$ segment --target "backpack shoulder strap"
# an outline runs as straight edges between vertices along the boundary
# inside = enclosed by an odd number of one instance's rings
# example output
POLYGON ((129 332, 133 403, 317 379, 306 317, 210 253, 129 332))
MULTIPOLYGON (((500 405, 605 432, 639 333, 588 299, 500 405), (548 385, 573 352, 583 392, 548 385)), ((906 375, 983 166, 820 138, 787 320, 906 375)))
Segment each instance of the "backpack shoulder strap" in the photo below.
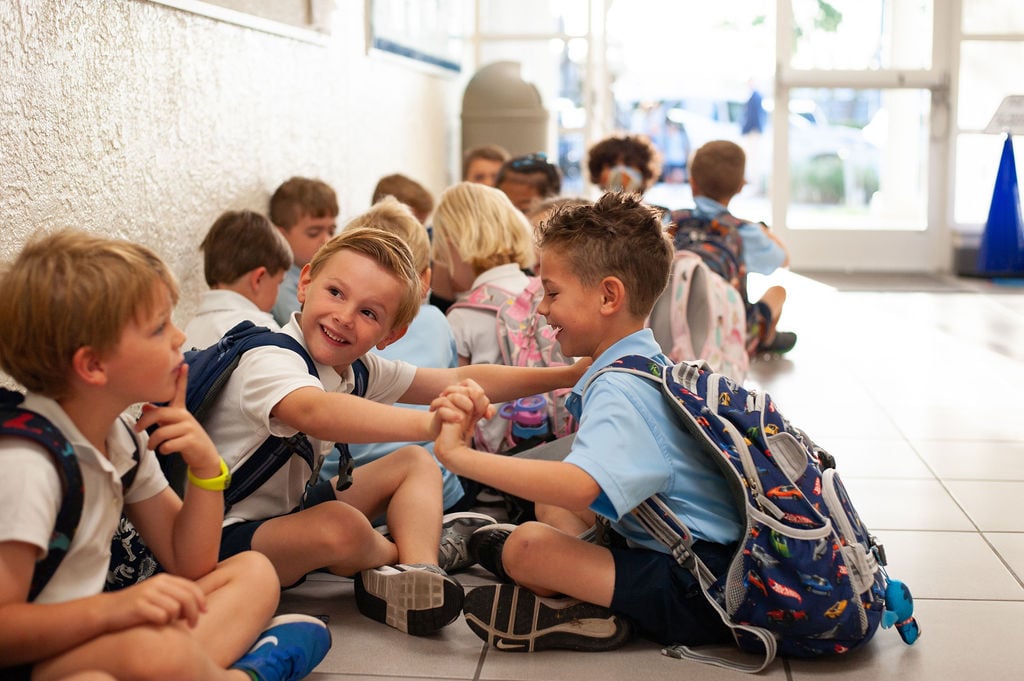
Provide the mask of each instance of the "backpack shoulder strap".
POLYGON ((449 309, 467 308, 487 310, 497 312, 501 306, 511 300, 515 299, 516 295, 501 287, 491 284, 483 284, 472 290, 464 299, 452 304, 449 309))
POLYGON ((48 548, 47 556, 35 564, 28 600, 33 601, 57 571, 69 548, 81 518, 83 503, 83 486, 81 472, 74 450, 61 431, 43 416, 19 406, 23 399, 22 394, 0 388, 0 435, 26 438, 42 446, 51 456, 60 478, 63 492, 62 499, 48 548))
POLYGON ((185 352, 185 361, 191 366, 185 405, 200 423, 204 422, 213 404, 228 381, 243 354, 253 348, 271 346, 290 349, 304 359, 309 373, 316 376, 317 372, 312 359, 300 342, 285 333, 272 331, 266 327, 256 326, 253 322, 246 320, 233 327, 216 344, 204 349, 185 352))

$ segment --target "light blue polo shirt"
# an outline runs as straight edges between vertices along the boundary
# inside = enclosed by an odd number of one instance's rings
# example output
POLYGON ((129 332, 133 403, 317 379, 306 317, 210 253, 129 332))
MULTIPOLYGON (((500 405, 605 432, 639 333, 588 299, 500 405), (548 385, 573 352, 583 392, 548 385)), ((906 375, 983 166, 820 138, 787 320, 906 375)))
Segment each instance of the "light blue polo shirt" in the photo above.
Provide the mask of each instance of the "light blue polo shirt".
POLYGON ((698 443, 678 423, 671 407, 662 395, 658 385, 641 377, 624 373, 610 372, 601 375, 582 392, 594 373, 626 355, 641 355, 663 365, 670 365, 648 328, 619 340, 599 356, 573 389, 566 405, 579 421, 579 429, 571 450, 565 461, 579 467, 593 477, 602 490, 590 507, 596 513, 609 519, 613 527, 634 544, 665 552, 665 547, 648 535, 629 512, 650 496, 660 493, 681 521, 687 525, 696 538, 719 543, 738 541, 743 529, 724 476, 698 443))
MULTIPOLYGON (((748 271, 766 275, 770 274, 783 265, 786 258, 785 251, 765 234, 762 225, 744 221, 737 229, 743 241, 744 262, 748 271)), ((728 212, 727 208, 718 202, 706 196, 698 196, 694 198, 695 204, 694 215, 700 217, 713 218, 724 212, 728 212)))

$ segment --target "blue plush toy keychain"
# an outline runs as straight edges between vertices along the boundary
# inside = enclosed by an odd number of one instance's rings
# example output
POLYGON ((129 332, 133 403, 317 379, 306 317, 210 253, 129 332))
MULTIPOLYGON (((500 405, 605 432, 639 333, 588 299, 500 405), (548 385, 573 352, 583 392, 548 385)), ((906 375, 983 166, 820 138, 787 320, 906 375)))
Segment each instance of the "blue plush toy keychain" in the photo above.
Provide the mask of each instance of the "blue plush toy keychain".
POLYGON ((903 641, 909 645, 915 643, 920 635, 920 629, 917 621, 913 616, 913 598, 909 589, 902 581, 890 579, 886 575, 888 582, 885 594, 886 608, 884 612, 881 624, 883 628, 888 628, 894 625, 903 641))

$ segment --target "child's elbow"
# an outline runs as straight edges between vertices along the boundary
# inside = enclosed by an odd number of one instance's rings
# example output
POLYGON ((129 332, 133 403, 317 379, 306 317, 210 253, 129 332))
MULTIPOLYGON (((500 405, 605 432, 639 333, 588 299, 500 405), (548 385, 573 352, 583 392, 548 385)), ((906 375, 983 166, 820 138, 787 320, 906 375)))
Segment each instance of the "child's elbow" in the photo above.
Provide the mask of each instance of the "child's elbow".
POLYGON ((565 506, 570 509, 580 511, 588 509, 598 497, 601 491, 599 485, 588 475, 584 474, 578 482, 568 492, 565 502, 565 506))

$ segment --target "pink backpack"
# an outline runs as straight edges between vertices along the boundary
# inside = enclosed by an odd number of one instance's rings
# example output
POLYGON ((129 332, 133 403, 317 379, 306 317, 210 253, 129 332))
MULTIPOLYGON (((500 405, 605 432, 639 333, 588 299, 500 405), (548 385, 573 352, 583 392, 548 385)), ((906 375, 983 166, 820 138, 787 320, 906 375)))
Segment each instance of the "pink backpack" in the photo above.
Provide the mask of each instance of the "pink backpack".
MULTIPOLYGON (((564 366, 573 363, 562 354, 552 330, 536 312, 543 295, 539 277, 530 277, 527 287, 518 295, 493 285, 485 284, 471 291, 466 299, 453 304, 450 309, 464 307, 492 311, 496 317, 496 330, 503 363, 508 366, 535 367, 564 366)), ((551 437, 564 437, 576 430, 576 423, 563 405, 571 389, 563 388, 546 394, 551 437)), ((507 451, 517 444, 512 435, 512 420, 501 442, 485 442, 478 429, 477 445, 489 451, 507 451)))
POLYGON ((695 252, 682 250, 676 252, 668 286, 652 312, 650 325, 664 352, 675 362, 703 359, 715 372, 725 374, 741 385, 749 369, 749 358, 746 348, 746 319, 744 303, 737 289, 709 268, 695 252))

